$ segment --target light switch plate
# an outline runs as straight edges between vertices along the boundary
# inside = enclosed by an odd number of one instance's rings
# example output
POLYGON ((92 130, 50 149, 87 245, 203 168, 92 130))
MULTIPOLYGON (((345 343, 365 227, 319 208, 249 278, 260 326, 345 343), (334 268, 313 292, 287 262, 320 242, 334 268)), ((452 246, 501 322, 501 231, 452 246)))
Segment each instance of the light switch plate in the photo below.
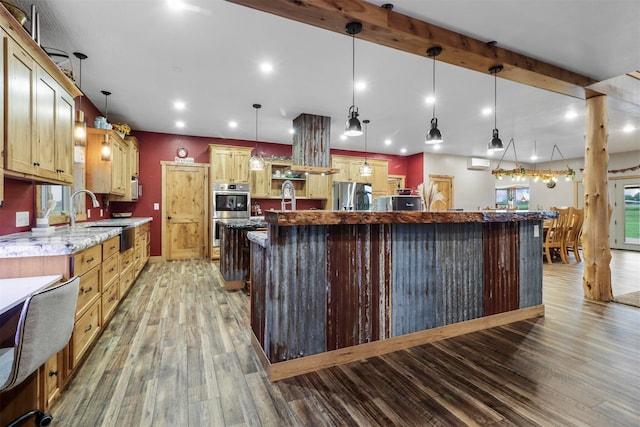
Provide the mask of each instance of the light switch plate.
POLYGON ((539 225, 534 225, 534 237, 539 237, 540 235, 539 229, 539 225))
POLYGON ((23 211, 21 212, 16 212, 16 227, 22 227, 29 226, 29 212, 27 211, 23 211))
POLYGON ((160 209, 159 204, 160 203, 154 203, 154 210, 158 210, 160 209))

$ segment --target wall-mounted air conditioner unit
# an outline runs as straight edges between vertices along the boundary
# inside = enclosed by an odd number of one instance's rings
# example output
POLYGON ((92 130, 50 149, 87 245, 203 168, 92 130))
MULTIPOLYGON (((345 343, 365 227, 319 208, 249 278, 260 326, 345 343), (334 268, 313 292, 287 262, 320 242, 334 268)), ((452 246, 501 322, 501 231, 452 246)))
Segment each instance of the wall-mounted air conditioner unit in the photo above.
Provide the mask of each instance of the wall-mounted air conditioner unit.
POLYGON ((486 170, 490 168, 490 161, 489 159, 477 158, 468 158, 467 163, 467 169, 470 170, 486 170))

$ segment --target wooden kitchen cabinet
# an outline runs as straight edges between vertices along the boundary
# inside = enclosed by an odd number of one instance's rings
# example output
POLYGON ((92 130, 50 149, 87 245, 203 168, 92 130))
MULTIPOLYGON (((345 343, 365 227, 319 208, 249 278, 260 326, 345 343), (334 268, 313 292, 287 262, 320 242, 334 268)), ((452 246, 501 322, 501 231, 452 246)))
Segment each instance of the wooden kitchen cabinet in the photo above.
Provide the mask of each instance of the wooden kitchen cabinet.
POLYGON ((252 148, 248 147, 241 147, 217 145, 209 145, 210 159, 210 175, 212 183, 250 183, 249 159, 251 155, 252 148))
POLYGON ((265 160, 265 167, 263 170, 255 171, 250 171, 250 192, 252 198, 269 198, 271 194, 271 160, 265 160))
MULTIPOLYGON (((332 156, 332 167, 340 169, 340 172, 333 175, 333 182, 349 182, 370 183, 372 179, 371 177, 362 177, 360 174, 360 167, 364 161, 364 157, 332 156)), ((370 164, 371 161, 367 160, 370 164)))
POLYGON ((119 236, 115 236, 102 243, 102 250, 103 258, 101 271, 102 275, 101 309, 103 326, 111 318, 117 307, 119 300, 119 277, 120 273, 119 268, 119 258, 120 240, 119 236))
POLYGON ((131 177, 139 178, 139 140, 134 136, 127 136, 123 139, 128 143, 129 165, 129 169, 131 177))
POLYGON ((307 183, 307 198, 312 199, 322 199, 320 200, 328 199, 330 194, 330 182, 329 176, 325 175, 314 175, 310 174, 306 177, 307 183))
POLYGON ((62 366, 64 366, 63 357, 64 352, 62 351, 52 356, 41 369, 40 375, 42 379, 44 387, 44 394, 45 402, 44 411, 48 410, 54 401, 59 397, 63 384, 62 366))
POLYGON ((383 196, 387 195, 388 187, 388 160, 381 160, 373 159, 368 161, 372 168, 371 184, 372 186, 372 195, 373 199, 383 196))
POLYGON ((7 171, 16 173, 18 177, 31 178, 37 181, 66 184, 73 182, 73 127, 74 105, 72 96, 16 42, 10 38, 6 38, 6 78, 7 84, 6 101, 7 109, 6 132, 7 136, 5 165, 7 171))
POLYGON ((86 188, 96 193, 123 196, 130 190, 131 181, 128 166, 128 148, 125 142, 115 131, 102 129, 87 128, 86 173, 86 188), (102 160, 102 147, 105 140, 110 152, 110 160, 102 160))

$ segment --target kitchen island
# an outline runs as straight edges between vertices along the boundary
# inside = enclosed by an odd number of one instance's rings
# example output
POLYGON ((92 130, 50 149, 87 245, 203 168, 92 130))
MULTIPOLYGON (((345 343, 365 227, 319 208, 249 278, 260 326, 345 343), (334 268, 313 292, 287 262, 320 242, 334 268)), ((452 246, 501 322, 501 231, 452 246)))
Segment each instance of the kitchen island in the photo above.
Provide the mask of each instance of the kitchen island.
POLYGON ((250 254, 249 249, 250 245, 246 235, 250 231, 267 228, 263 217, 252 217, 243 219, 221 219, 217 220, 217 227, 219 227, 220 245, 220 254, 219 269, 223 279, 223 285, 226 290, 237 290, 245 288, 249 277, 250 254))
POLYGON ((281 212, 270 211, 265 214, 268 234, 250 233, 252 256, 251 320, 254 346, 271 380, 281 379, 327 367, 517 321, 544 315, 542 300, 542 221, 556 214, 549 212, 341 212, 317 211, 281 212))

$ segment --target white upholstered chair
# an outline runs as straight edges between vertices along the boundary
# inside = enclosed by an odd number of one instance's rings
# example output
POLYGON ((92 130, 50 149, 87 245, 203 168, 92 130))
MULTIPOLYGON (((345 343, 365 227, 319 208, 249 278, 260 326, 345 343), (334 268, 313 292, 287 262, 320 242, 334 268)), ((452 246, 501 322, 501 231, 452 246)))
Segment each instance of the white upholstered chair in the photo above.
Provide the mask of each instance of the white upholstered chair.
MULTIPOLYGON (((63 349, 69 340, 73 329, 80 278, 76 276, 68 281, 33 294, 24 302, 15 336, 15 347, 0 348, 0 393, 9 390, 20 384, 41 366, 51 357, 63 349)), ((45 426, 50 424, 52 419, 51 415, 38 410, 33 410, 28 412, 11 422, 8 426, 16 426, 35 414, 36 425, 45 426)))

